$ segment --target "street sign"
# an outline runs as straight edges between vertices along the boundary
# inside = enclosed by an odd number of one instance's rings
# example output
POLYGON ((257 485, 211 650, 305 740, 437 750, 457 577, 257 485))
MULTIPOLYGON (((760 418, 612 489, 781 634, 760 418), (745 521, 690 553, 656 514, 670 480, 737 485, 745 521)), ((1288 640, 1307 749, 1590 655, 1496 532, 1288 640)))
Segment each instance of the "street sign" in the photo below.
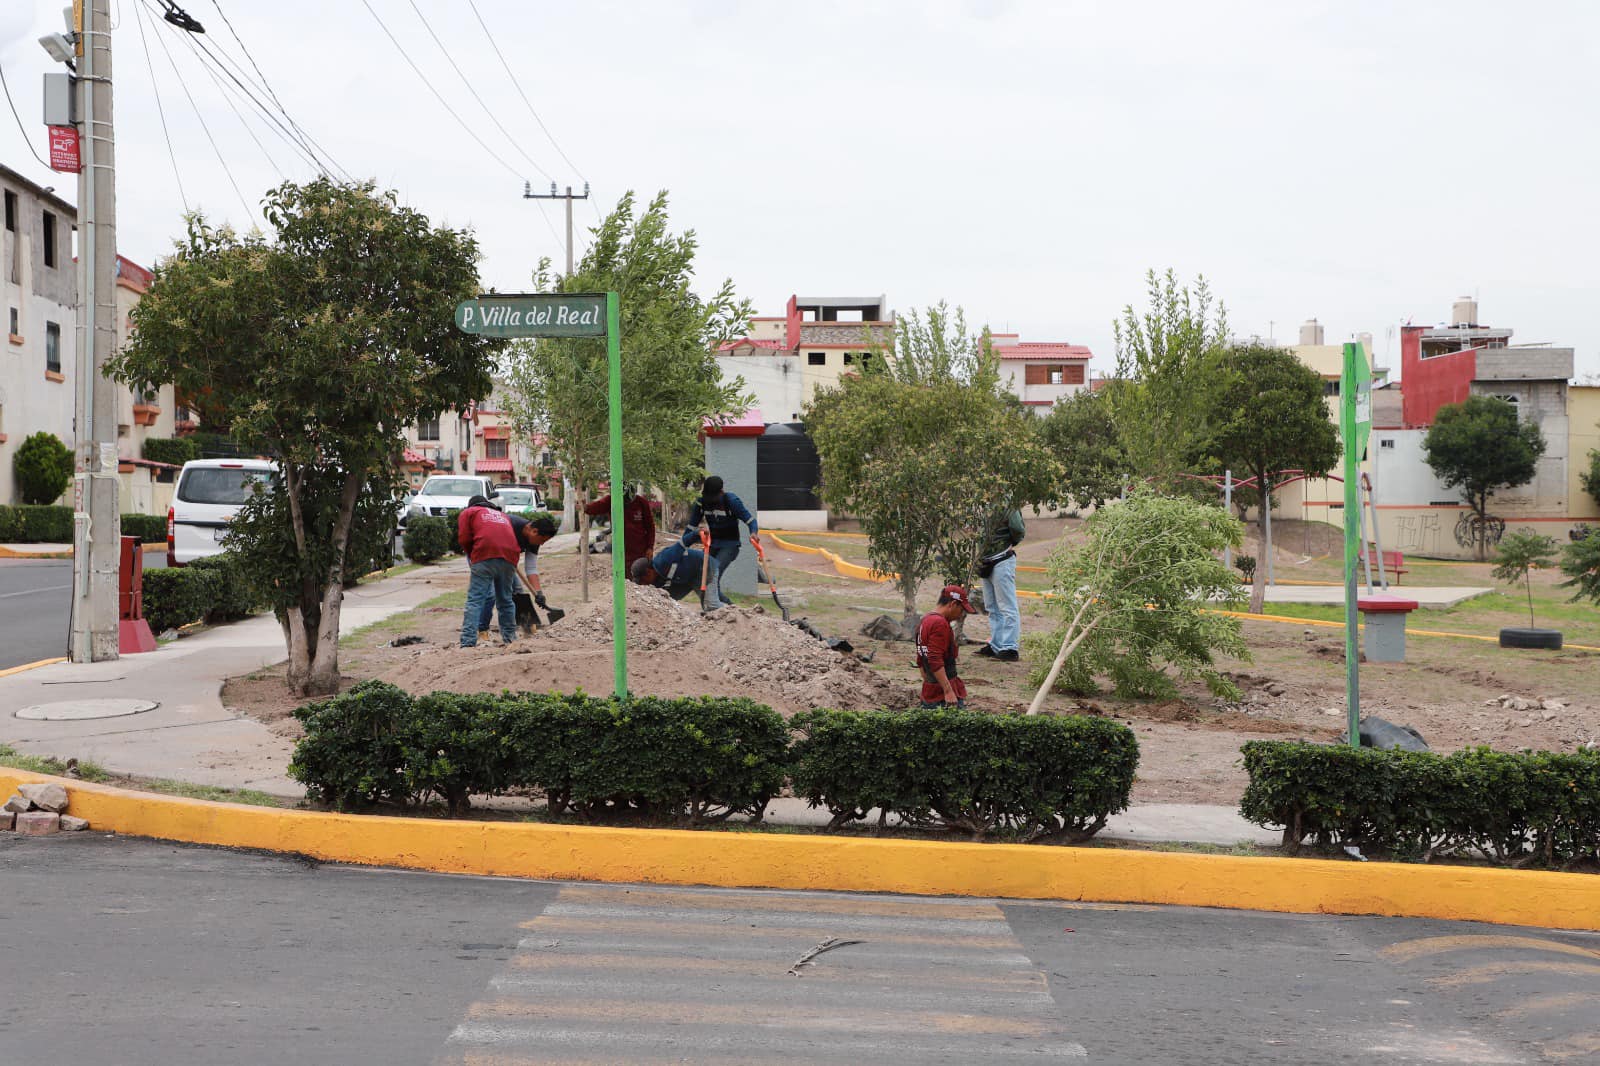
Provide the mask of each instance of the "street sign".
POLYGON ((73 126, 49 126, 49 160, 51 168, 57 172, 70 173, 78 173, 81 169, 79 146, 79 131, 73 126))
POLYGON ((456 309, 455 320, 458 328, 467 333, 500 338, 557 337, 606 337, 606 300, 604 294, 560 294, 517 294, 491 295, 461 302, 456 309))

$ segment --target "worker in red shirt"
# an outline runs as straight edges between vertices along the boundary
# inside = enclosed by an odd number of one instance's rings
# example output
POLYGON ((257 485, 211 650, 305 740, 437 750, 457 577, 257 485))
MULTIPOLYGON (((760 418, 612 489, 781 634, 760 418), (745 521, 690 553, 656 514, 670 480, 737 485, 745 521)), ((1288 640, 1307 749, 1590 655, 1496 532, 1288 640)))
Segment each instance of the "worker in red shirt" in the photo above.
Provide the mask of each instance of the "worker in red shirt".
MULTIPOLYGON (((647 559, 653 556, 656 532, 653 510, 649 498, 638 494, 630 488, 625 490, 623 508, 623 540, 626 570, 630 573, 635 560, 642 558, 647 559)), ((583 511, 591 517, 610 515, 611 499, 609 494, 586 505, 583 511)), ((616 537, 614 529, 612 535, 612 550, 615 551, 616 537)))
POLYGON ((491 506, 482 495, 472 497, 458 518, 458 542, 469 561, 471 574, 460 638, 460 647, 467 648, 476 646, 478 637, 478 621, 487 601, 495 603, 503 644, 511 644, 516 638, 515 608, 513 597, 517 582, 516 566, 523 549, 507 516, 491 506))
POLYGON ((917 664, 923 679, 920 694, 922 708, 945 706, 965 707, 966 688, 958 673, 957 664, 958 650, 956 637, 951 623, 960 617, 974 612, 969 595, 961 585, 947 585, 941 591, 935 609, 924 616, 918 626, 916 638, 917 664))

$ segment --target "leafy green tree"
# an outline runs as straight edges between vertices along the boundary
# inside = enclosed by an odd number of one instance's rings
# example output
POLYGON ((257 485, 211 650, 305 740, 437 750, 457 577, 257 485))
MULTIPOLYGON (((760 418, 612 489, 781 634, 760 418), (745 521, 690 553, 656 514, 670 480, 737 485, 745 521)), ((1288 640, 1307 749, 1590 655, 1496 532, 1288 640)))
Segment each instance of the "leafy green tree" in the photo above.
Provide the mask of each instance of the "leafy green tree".
POLYGON ((1211 606, 1238 607, 1242 600, 1239 582, 1216 556, 1225 548, 1242 544, 1242 524, 1221 508, 1140 488, 1124 502, 1110 504, 1089 517, 1085 542, 1060 549, 1049 562, 1054 594, 1050 602, 1064 622, 1053 634, 1028 639, 1033 681, 1040 684, 1027 713, 1037 714, 1053 688, 1081 695, 1094 691, 1096 676, 1109 675, 1119 696, 1173 696, 1177 689, 1163 667, 1174 666, 1184 678, 1200 677, 1215 695, 1237 698, 1237 689, 1214 665, 1218 654, 1248 659, 1239 619, 1213 613, 1211 606))
POLYGON ((276 455, 281 467, 275 486, 245 507, 227 541, 277 609, 288 649, 288 684, 300 696, 337 691, 339 618, 347 570, 365 561, 371 549, 362 530, 393 531, 393 493, 406 426, 489 395, 491 367, 504 342, 462 334, 453 323, 454 306, 479 292, 477 243, 468 232, 439 228, 371 183, 341 184, 324 178, 302 185, 288 182, 267 193, 263 210, 273 236, 212 228, 200 215, 191 217, 187 236, 157 267, 153 284, 133 312, 133 339, 112 364, 115 377, 142 388, 172 383, 186 396, 208 391, 229 420, 221 427, 245 450, 276 455))
POLYGON ((1580 481, 1584 491, 1594 499, 1597 505, 1600 505, 1600 449, 1592 449, 1587 453, 1588 469, 1580 473, 1580 481))
POLYGON ((1114 420, 1110 402, 1100 393, 1084 390, 1056 402, 1041 424, 1041 432, 1046 445, 1063 464, 1064 472, 1058 493, 1059 498, 1083 509, 1100 506, 1119 497, 1131 478, 1131 468, 1125 447, 1114 420))
MULTIPOLYGON (((754 308, 736 296, 730 279, 708 298, 694 292, 693 275, 698 242, 692 229, 676 235, 669 230, 667 193, 659 193, 636 218, 634 193, 628 192, 594 232, 593 242, 572 276, 556 277, 545 260, 534 277, 540 292, 618 292, 621 333, 623 464, 629 483, 657 486, 680 497, 704 467, 699 434, 705 419, 742 412, 753 402, 739 379, 723 382, 714 353, 717 345, 743 331, 754 308)), ((582 544, 588 541, 590 518, 582 510, 609 469, 609 418, 605 340, 561 338, 515 344, 507 362, 508 404, 520 432, 544 434, 553 456, 576 488, 582 544)), ((588 599, 588 560, 581 567, 582 597, 588 599)))
POLYGON ((23 503, 41 505, 54 503, 64 493, 71 482, 74 472, 74 458, 71 450, 55 435, 43 430, 30 435, 18 446, 13 459, 13 468, 18 493, 23 503))
POLYGON ((1600 531, 1591 531, 1584 539, 1567 545, 1562 552, 1561 570, 1569 578, 1558 587, 1575 589, 1571 601, 1587 600, 1600 606, 1600 531))
POLYGON ((1198 277, 1193 288, 1180 284, 1170 268, 1164 275, 1147 272, 1148 308, 1140 315, 1128 304, 1114 325, 1117 360, 1116 378, 1104 390, 1131 466, 1138 475, 1169 491, 1177 487, 1178 475, 1186 471, 1206 428, 1204 398, 1208 368, 1224 345, 1227 334, 1225 307, 1215 303, 1205 277, 1198 277))
POLYGON ((1529 627, 1534 628, 1534 610, 1531 589, 1531 571, 1535 568, 1542 568, 1550 565, 1557 555, 1557 546, 1553 538, 1518 529, 1506 535, 1499 541, 1495 567, 1491 572, 1494 579, 1511 584, 1523 583, 1526 589, 1530 619, 1529 627))
MULTIPOLYGON (((1206 434, 1195 442, 1198 456, 1256 480, 1258 503, 1263 497, 1271 507, 1273 487, 1282 471, 1299 470, 1318 475, 1331 470, 1339 457, 1339 439, 1326 407, 1321 377, 1286 350, 1254 343, 1228 347, 1214 358, 1204 391, 1206 434)), ((1259 613, 1264 602, 1266 569, 1265 565, 1255 568, 1249 605, 1251 613, 1259 613)), ((1266 533, 1266 506, 1256 509, 1263 559, 1271 549, 1266 533)))
POLYGON ((1061 477, 1061 467, 1043 444, 1038 421, 999 389, 998 362, 986 335, 967 335, 962 312, 949 313, 942 303, 919 319, 923 327, 898 336, 896 356, 886 371, 846 378, 835 388, 819 390, 805 410, 805 421, 821 460, 822 495, 832 507, 858 517, 869 540, 869 557, 877 571, 896 574, 906 614, 914 614, 917 587, 936 571, 944 580, 969 585, 981 550, 985 520, 998 505, 1025 507, 1051 498, 1061 477))
POLYGON ((1463 402, 1441 406, 1423 442, 1425 460, 1447 488, 1458 488, 1477 517, 1476 556, 1482 562, 1487 554, 1488 499, 1499 489, 1521 485, 1531 481, 1547 445, 1536 423, 1520 421, 1515 406, 1497 397, 1474 395, 1463 402))

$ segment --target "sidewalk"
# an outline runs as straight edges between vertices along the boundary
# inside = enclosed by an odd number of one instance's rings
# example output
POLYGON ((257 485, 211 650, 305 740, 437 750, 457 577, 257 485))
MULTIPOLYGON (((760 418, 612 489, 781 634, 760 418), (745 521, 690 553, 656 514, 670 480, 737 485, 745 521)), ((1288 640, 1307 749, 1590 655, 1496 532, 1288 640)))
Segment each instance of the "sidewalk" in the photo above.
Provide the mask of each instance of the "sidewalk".
MULTIPOLYGON (((279 663, 285 658, 282 631, 270 614, 209 630, 162 646, 158 651, 99 664, 55 664, 0 678, 0 741, 24 753, 91 760, 114 772, 224 787, 247 788, 298 801, 305 789, 284 775, 294 744, 256 720, 229 712, 220 700, 221 685, 228 678, 279 663), (31 705, 106 698, 146 700, 160 704, 156 709, 128 716, 75 721, 18 720, 14 712, 31 705)), ((1098 838, 1143 842, 1176 841, 1227 846, 1242 842, 1276 846, 1281 835, 1246 823, 1230 805, 1149 804, 1113 817, 1098 838)), ((346 594, 340 629, 345 634, 421 604, 444 590, 440 579, 465 574, 466 564, 459 560, 357 587, 346 594)), ((776 799, 769 807, 766 820, 772 824, 825 825, 830 816, 798 799, 776 799)), ((546 551, 572 550, 576 536, 564 542, 558 537, 546 551)))

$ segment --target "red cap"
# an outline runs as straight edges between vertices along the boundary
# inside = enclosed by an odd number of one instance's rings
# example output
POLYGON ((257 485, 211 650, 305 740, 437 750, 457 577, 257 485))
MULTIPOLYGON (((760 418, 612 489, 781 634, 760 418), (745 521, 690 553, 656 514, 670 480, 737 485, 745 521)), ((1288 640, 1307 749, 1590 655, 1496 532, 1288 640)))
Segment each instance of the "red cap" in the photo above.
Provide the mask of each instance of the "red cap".
POLYGON ((938 600, 940 605, 952 602, 960 604, 966 613, 977 613, 971 603, 969 595, 965 589, 959 585, 952 584, 942 587, 938 600))

